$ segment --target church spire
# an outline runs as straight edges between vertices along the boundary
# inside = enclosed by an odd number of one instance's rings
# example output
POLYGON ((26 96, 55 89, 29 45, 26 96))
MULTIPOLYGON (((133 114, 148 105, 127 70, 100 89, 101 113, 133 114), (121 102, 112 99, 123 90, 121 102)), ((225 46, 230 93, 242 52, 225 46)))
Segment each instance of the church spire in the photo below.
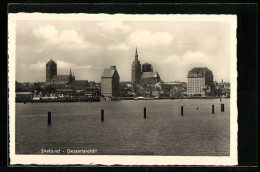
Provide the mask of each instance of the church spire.
POLYGON ((135 60, 138 60, 138 56, 137 47, 136 47, 135 60))
POLYGON ((71 83, 75 80, 73 74, 72 76, 71 67, 70 69, 69 82, 70 83, 71 83))

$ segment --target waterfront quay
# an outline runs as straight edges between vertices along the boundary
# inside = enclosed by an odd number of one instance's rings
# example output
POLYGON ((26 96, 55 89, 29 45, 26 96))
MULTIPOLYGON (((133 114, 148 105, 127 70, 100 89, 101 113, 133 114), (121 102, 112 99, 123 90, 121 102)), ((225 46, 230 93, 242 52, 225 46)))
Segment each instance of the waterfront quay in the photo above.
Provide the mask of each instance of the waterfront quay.
POLYGON ((15 126, 15 154, 73 154, 70 152, 75 152, 75 154, 82 154, 82 152, 91 152, 96 155, 158 155, 181 156, 228 156, 230 152, 230 99, 223 99, 221 103, 218 99, 178 99, 172 100, 166 99, 149 101, 143 100, 137 100, 105 101, 89 103, 81 102, 76 102, 39 103, 35 104, 31 103, 16 103, 15 126), (48 125, 48 112, 51 112, 51 125, 48 125), (104 109, 104 118, 101 122, 101 110, 104 109), (221 104, 225 104, 225 111, 221 112, 221 104), (146 109, 146 118, 144 118, 144 106, 146 109), (66 150, 86 150, 84 151, 68 151, 66 150), (183 105, 183 115, 181 115, 181 108, 183 105), (212 113, 212 105, 214 105, 214 113, 212 113))

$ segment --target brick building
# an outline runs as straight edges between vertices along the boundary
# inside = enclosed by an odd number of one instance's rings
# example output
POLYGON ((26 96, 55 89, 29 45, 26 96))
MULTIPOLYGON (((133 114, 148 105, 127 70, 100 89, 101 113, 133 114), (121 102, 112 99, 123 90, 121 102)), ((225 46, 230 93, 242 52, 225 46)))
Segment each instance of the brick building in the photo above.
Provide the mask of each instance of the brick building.
POLYGON ((152 65, 148 63, 144 63, 143 65, 142 63, 142 73, 145 72, 153 72, 153 70, 152 65))
POLYGON ((138 54, 137 49, 136 47, 135 58, 135 59, 133 63, 132 64, 132 81, 133 91, 136 92, 140 91, 141 86, 142 87, 146 88, 148 86, 153 86, 157 83, 159 82, 163 82, 160 77, 157 71, 154 72, 153 69, 152 65, 148 63, 145 63, 141 65, 140 61, 138 59, 138 54))
POLYGON ((76 76, 72 75, 72 73, 70 69, 70 74, 68 75, 57 75, 57 66, 56 62, 55 62, 51 59, 46 65, 46 83, 51 84, 62 84, 73 83, 71 82, 75 81, 75 77, 76 76))
POLYGON ((143 72, 141 76, 140 81, 141 85, 143 86, 147 84, 153 84, 153 85, 159 82, 160 82, 160 77, 158 73, 156 72, 143 72))
POLYGON ((55 62, 51 59, 46 65, 46 82, 50 82, 52 80, 53 76, 57 75, 57 66, 56 62, 55 62))
POLYGON ((131 76, 133 88, 136 89, 136 88, 139 83, 141 75, 141 65, 139 60, 138 59, 138 54, 137 49, 136 47, 135 59, 132 64, 132 71, 131 75, 132 74, 131 76))

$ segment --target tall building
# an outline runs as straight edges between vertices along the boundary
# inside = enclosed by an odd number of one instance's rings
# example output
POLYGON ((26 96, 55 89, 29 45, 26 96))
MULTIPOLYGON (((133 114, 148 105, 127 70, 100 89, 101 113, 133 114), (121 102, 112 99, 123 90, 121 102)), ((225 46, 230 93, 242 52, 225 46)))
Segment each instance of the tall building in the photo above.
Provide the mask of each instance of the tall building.
POLYGON ((53 76, 57 75, 57 64, 51 59, 46 65, 46 82, 50 82, 53 76))
POLYGON ((141 65, 139 59, 138 61, 138 56, 137 49, 136 47, 135 59, 132 64, 132 77, 131 75, 133 87, 135 89, 140 80, 141 74, 141 65))
POLYGON ((102 74, 101 79, 101 94, 105 96, 106 97, 118 97, 119 95, 119 83, 120 77, 116 69, 116 66, 112 66, 109 68, 105 68, 102 74))
POLYGON ((213 96, 214 90, 213 78, 213 74, 212 71, 205 67, 196 67, 189 71, 187 77, 188 80, 187 85, 187 94, 190 96, 213 96))
POLYGON ((143 65, 142 63, 142 73, 145 72, 153 72, 152 65, 148 63, 144 63, 143 65))

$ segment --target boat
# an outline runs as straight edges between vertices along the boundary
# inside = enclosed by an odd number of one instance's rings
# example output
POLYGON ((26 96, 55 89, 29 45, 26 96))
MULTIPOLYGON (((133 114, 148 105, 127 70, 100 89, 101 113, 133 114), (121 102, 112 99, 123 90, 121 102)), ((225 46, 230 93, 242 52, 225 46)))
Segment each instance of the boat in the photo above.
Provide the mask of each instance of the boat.
POLYGON ((150 97, 146 97, 138 96, 140 97, 135 97, 134 100, 154 100, 156 98, 150 97))
POLYGON ((137 97, 135 97, 134 100, 145 100, 145 98, 141 96, 137 97))

